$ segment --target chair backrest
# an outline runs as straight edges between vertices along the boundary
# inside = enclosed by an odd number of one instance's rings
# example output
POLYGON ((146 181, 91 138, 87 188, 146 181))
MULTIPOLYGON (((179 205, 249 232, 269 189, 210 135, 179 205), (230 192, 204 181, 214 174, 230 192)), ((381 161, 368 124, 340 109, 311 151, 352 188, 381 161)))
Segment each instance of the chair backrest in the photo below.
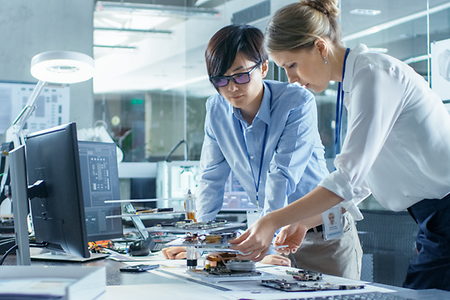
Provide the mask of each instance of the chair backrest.
POLYGON ((416 255, 415 244, 415 240, 418 228, 417 225, 407 211, 397 212, 378 210, 361 210, 364 216, 363 220, 357 223, 358 232, 364 254, 373 257, 368 262, 373 261, 373 266, 362 266, 373 270, 373 281, 379 283, 402 286, 409 263, 416 255))

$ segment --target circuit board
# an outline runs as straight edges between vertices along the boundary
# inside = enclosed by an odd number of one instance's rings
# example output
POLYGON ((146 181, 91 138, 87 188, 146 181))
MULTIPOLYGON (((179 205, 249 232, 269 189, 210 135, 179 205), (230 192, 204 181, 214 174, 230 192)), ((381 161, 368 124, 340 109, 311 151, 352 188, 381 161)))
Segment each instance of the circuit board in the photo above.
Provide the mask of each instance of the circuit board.
POLYGON ((275 280, 262 280, 261 285, 288 292, 316 291, 331 290, 348 290, 363 289, 365 285, 340 285, 325 283, 326 284, 321 284, 317 282, 313 283, 290 282, 283 280, 273 279, 275 280))
POLYGON ((293 270, 295 271, 290 270, 286 270, 286 274, 288 275, 292 275, 295 280, 302 281, 318 281, 322 279, 322 274, 314 271, 300 269, 298 270, 293 270))

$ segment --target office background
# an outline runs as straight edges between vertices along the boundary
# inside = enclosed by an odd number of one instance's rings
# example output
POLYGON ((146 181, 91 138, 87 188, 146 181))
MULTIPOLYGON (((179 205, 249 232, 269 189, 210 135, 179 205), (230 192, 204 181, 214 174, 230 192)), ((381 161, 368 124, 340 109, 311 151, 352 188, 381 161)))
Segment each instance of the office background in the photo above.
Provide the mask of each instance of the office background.
MULTIPOLYGON (((100 121, 107 125, 107 131, 123 152, 125 162, 154 162, 162 160, 177 143, 184 139, 187 146, 182 145, 173 152, 172 160, 199 160, 202 141, 206 99, 216 91, 208 81, 204 59, 204 51, 211 36, 223 26, 234 23, 246 23, 256 26, 263 31, 272 14, 282 6, 297 1, 289 0, 118 0, 105 1, 85 0, 0 0, 0 81, 37 82, 30 74, 30 62, 33 56, 44 51, 59 50, 78 51, 94 57, 96 66, 94 79, 70 86, 70 121, 76 122, 79 129, 93 127, 95 122, 100 121)), ((342 0, 340 4, 344 46, 352 48, 361 43, 366 44, 372 51, 386 53, 406 62, 427 80, 431 80, 431 42, 450 39, 450 2, 446 0, 342 0)), ((316 96, 319 115, 319 128, 328 160, 334 156, 334 121, 337 84, 330 84, 329 88, 316 96)), ((154 193, 154 181, 144 180, 135 187, 143 197, 154 193)), ((287 80, 284 72, 271 63, 268 78, 287 80)), ((382 209, 375 201, 364 201, 364 209, 382 209)), ((5 140, 4 132, 0 132, 0 142, 5 140)), ((408 238, 406 249, 413 248, 408 238)), ((379 248, 375 251, 398 251, 379 248)), ((381 244, 389 244, 382 240, 381 244)))
MULTIPOLYGON (((209 96, 216 92, 208 81, 204 59, 204 51, 211 36, 220 28, 231 23, 247 23, 264 30, 271 15, 282 6, 297 1, 291 0, 120 0, 106 1, 84 0, 80 1, 62 0, 16 1, 0 0, 1 7, 0 18, 0 81, 36 82, 29 72, 31 58, 41 52, 55 50, 68 50, 81 52, 94 57, 96 66, 94 79, 70 86, 70 120, 76 122, 79 129, 93 127, 95 122, 100 121, 107 125, 107 131, 123 152, 125 162, 153 162, 163 160, 170 150, 183 139, 186 144, 178 146, 172 155, 172 160, 199 160, 203 138, 203 128, 205 112, 204 103, 209 96)), ((429 82, 431 72, 430 43, 450 38, 450 3, 445 0, 382 0, 378 1, 360 0, 342 0, 340 4, 343 41, 346 46, 352 48, 363 42, 373 51, 386 53, 407 62, 429 82)), ((334 156, 334 129, 336 84, 330 84, 329 88, 316 96, 319 115, 319 130, 326 149, 326 157, 331 163, 334 156)), ((287 80, 283 70, 271 63, 268 79, 287 80)), ((366 208, 380 208, 376 201, 365 201, 366 208)), ((0 131, 0 141, 4 141, 5 135, 0 131)))
MULTIPOLYGON (((271 14, 281 7, 296 1, 288 0, 164 0, 97 1, 43 0, 36 1, 18 0, 12 1, 1 0, 0 33, 2 44, 0 48, 0 81, 36 82, 29 72, 31 58, 41 52, 53 50, 68 50, 77 51, 93 56, 96 64, 96 73, 93 80, 71 86, 70 120, 77 122, 78 128, 92 127, 97 120, 107 123, 109 133, 124 152, 124 162, 158 161, 162 159, 178 141, 186 140, 189 160, 198 160, 203 139, 204 104, 208 96, 216 92, 207 79, 203 53, 210 37, 220 28, 230 23, 247 23, 264 30, 271 14)), ((393 1, 343 0, 341 20, 344 44, 351 48, 360 43, 364 43, 374 51, 386 53, 405 61, 428 80, 431 66, 429 59, 430 50, 428 46, 431 42, 450 38, 450 4, 444 0, 399 0, 393 1)), ((334 156, 333 143, 335 84, 331 84, 326 91, 316 95, 319 109, 320 130, 328 159, 334 156)), ((286 80, 283 72, 272 63, 269 78, 286 80)), ((179 147, 173 154, 175 158, 184 159, 185 147, 179 147)), ((0 140, 5 138, 0 132, 0 140)))

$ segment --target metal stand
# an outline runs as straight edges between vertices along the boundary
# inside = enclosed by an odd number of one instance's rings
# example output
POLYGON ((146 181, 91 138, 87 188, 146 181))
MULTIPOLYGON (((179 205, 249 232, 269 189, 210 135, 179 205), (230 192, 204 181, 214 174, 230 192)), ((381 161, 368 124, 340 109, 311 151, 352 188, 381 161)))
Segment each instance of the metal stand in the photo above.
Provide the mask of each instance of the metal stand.
POLYGON ((17 265, 31 265, 29 246, 29 240, 27 223, 28 207, 28 198, 27 191, 28 191, 25 160, 25 146, 23 145, 9 152, 11 160, 11 183, 12 189, 13 211, 14 223, 16 242, 18 247, 17 252, 17 265))

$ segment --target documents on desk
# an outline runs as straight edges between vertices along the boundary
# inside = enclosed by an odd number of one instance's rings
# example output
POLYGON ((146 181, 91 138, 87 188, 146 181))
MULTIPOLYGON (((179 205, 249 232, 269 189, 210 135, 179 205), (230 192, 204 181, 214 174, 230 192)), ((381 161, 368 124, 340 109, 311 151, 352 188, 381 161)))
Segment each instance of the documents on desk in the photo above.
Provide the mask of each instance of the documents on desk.
POLYGON ((1 266, 0 271, 0 299, 54 299, 77 300, 94 300, 104 299, 106 284, 106 273, 104 267, 92 267, 70 266, 65 267, 57 266, 50 267, 38 266, 1 266))

